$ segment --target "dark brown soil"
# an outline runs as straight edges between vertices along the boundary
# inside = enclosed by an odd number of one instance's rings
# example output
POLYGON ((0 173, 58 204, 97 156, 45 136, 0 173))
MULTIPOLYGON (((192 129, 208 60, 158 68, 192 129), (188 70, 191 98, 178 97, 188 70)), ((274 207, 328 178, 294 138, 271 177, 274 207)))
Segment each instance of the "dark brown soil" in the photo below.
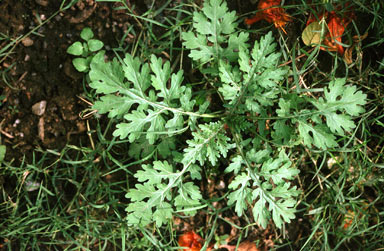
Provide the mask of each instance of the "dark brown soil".
MULTIPOLYGON (((79 39, 80 30, 88 25, 93 29, 97 38, 112 47, 117 45, 117 39, 122 37, 123 32, 129 24, 130 20, 127 15, 112 10, 113 4, 97 3, 93 0, 80 1, 74 6, 64 12, 56 13, 60 8, 61 1, 38 0, 20 1, 5 0, 0 2, 0 32, 13 40, 37 27, 37 31, 18 43, 12 51, 8 50, 0 56, 0 72, 5 71, 0 81, 1 104, 0 111, 0 125, 2 141, 7 147, 6 160, 20 160, 25 154, 28 158, 34 149, 38 148, 59 150, 67 144, 88 144, 85 121, 79 117, 79 113, 90 105, 80 99, 85 90, 82 80, 83 75, 77 72, 73 67, 71 61, 71 56, 66 53, 68 46, 79 39), (46 101, 46 111, 40 116, 32 113, 32 105, 42 101, 46 101), (45 25, 40 25, 42 21, 50 19, 45 25)), ((10 43, 9 39, 1 41, 0 48, 4 48, 10 43)))

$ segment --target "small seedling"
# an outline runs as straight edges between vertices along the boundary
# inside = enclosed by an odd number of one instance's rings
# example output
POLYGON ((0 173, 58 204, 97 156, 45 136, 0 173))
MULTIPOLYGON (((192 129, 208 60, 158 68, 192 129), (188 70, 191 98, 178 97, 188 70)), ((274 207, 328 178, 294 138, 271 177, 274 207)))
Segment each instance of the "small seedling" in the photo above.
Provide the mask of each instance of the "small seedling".
POLYGON ((89 66, 95 52, 99 51, 104 45, 102 41, 93 38, 94 34, 90 28, 87 27, 82 30, 80 37, 85 41, 83 42, 77 41, 73 43, 69 48, 68 46, 67 53, 76 56, 82 56, 73 59, 72 61, 75 68, 80 72, 86 72, 89 70, 89 66))

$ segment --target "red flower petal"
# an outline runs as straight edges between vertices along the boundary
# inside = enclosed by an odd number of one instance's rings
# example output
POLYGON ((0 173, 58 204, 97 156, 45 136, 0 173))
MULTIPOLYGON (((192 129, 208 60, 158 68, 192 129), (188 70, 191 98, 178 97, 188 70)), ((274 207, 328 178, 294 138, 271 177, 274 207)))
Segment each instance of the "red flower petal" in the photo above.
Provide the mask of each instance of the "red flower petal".
POLYGON ((179 246, 183 247, 187 247, 187 249, 180 249, 180 251, 200 251, 204 240, 197 234, 193 231, 192 231, 185 233, 179 237, 178 242, 179 246))
POLYGON ((254 17, 244 20, 246 24, 250 25, 263 19, 267 21, 267 22, 274 23, 275 27, 280 28, 285 32, 284 28, 283 28, 286 24, 287 22, 291 21, 291 17, 287 14, 283 8, 279 7, 281 0, 260 0, 258 5, 258 9, 262 11, 257 13, 254 17))
MULTIPOLYGON (((328 27, 328 31, 325 36, 323 43, 329 48, 319 47, 323 50, 333 51, 337 51, 342 56, 344 52, 344 49, 340 43, 342 42, 342 36, 346 28, 351 21, 354 16, 353 12, 349 7, 349 11, 342 17, 337 15, 335 11, 330 12, 326 12, 317 16, 320 21, 324 16, 328 27)), ((307 22, 307 25, 317 20, 314 15, 311 14, 307 22)), ((335 10, 340 11, 342 6, 338 6, 335 10)), ((347 3, 344 8, 348 8, 348 3, 347 3)))

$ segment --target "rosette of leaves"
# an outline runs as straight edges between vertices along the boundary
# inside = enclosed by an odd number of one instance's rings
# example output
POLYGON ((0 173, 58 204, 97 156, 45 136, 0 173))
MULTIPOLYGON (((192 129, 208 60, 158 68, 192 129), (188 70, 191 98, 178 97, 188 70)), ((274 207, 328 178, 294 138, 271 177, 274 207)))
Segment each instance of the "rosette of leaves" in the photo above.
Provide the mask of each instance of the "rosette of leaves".
POLYGON ((199 67, 206 79, 221 98, 219 111, 205 115, 209 104, 196 102, 197 96, 183 81, 183 71, 172 73, 169 63, 153 55, 147 63, 128 54, 121 60, 105 61, 103 52, 99 52, 92 60, 89 74, 91 85, 101 97, 93 106, 100 113, 108 113, 109 117, 117 119, 116 129, 112 135, 130 141, 130 155, 138 159, 149 156, 146 164, 134 174, 137 183, 129 189, 126 196, 131 201, 127 207, 128 223, 143 226, 154 222, 158 227, 169 221, 175 212, 182 212, 187 215, 193 215, 201 206, 202 195, 194 180, 200 180, 202 167, 207 168, 228 163, 225 172, 235 175, 229 186, 228 205, 233 206, 239 217, 251 207, 254 220, 264 228, 271 219, 280 228, 293 218, 299 192, 293 181, 299 171, 290 158, 291 147, 301 144, 305 146, 323 149, 337 146, 336 137, 344 135, 356 126, 352 119, 363 112, 366 96, 352 86, 347 86, 344 79, 336 79, 324 88, 324 96, 317 99, 283 88, 282 84, 288 77, 288 68, 279 67, 280 55, 271 32, 259 39, 249 51, 248 33, 237 31, 236 14, 228 11, 226 3, 221 0, 206 0, 203 9, 194 13, 192 31, 182 32, 183 44, 190 52, 190 56, 199 67), (155 151, 160 155, 152 155, 155 151))

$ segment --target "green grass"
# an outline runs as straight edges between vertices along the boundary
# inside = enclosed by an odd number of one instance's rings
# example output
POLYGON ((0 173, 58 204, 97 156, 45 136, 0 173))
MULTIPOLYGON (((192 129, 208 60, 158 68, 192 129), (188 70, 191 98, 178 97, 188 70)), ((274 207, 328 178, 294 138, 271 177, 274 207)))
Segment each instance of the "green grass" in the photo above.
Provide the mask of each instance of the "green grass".
MULTIPOLYGON (((292 80, 288 88, 294 87, 315 96, 322 83, 327 82, 333 77, 347 76, 347 82, 358 85, 370 98, 364 114, 356 122, 357 126, 352 134, 340 139, 344 147, 322 151, 298 146, 297 152, 292 151, 291 159, 301 171, 296 183, 302 190, 297 209, 297 219, 289 226, 280 231, 271 226, 267 229, 274 234, 274 249, 284 248, 288 250, 374 250, 384 246, 384 146, 384 72, 384 58, 379 58, 377 51, 383 50, 384 40, 384 7, 381 1, 372 2, 353 0, 357 15, 371 18, 368 24, 353 21, 348 27, 346 37, 368 31, 369 36, 362 44, 363 57, 350 66, 345 65, 341 57, 316 49, 311 52, 297 41, 288 40, 286 35, 275 30, 285 61, 291 60, 292 80)), ((125 197, 127 190, 135 184, 134 173, 147 158, 135 160, 129 153, 129 143, 112 137, 111 131, 115 123, 104 116, 100 118, 90 118, 90 136, 93 142, 83 142, 83 146, 68 145, 63 149, 35 150, 31 162, 24 161, 18 164, 11 160, 2 163, 0 169, 0 247, 7 250, 176 250, 179 231, 175 222, 169 222, 166 227, 160 228, 153 226, 141 229, 127 225, 125 208, 129 202, 125 197), (38 185, 34 191, 33 184, 38 185)), ((130 33, 135 39, 133 44, 127 44, 122 37, 118 47, 112 49, 118 57, 128 52, 146 59, 152 54, 161 55, 173 62, 172 67, 190 72, 190 64, 186 59, 187 52, 181 47, 180 31, 188 30, 191 20, 191 12, 199 7, 191 1, 170 7, 171 0, 138 16, 127 5, 123 6, 128 15, 134 16, 137 23, 128 29, 126 36, 130 33)), ((215 197, 206 199, 198 216, 189 218, 180 213, 179 218, 193 225, 195 220, 194 230, 206 240, 203 250, 207 247, 209 242, 220 238, 220 227, 226 224, 237 231, 237 244, 261 229, 252 222, 252 217, 244 215, 239 222, 228 221, 228 217, 235 215, 233 207, 218 208, 212 205, 225 205, 227 191, 218 191, 215 197)), ((291 5, 287 0, 285 6, 287 11, 296 18, 292 25, 299 33, 305 26, 305 20, 301 19, 309 13, 307 1, 297 1, 291 5)), ((10 42, 0 50, 0 64, 5 56, 10 56, 21 38, 13 41, 1 34, 0 39, 10 42)), ((214 170, 205 170, 205 189, 210 186, 208 180, 218 181, 221 176, 214 170)), ((257 35, 275 28, 264 22, 251 28, 257 35)), ((85 86, 85 97, 92 101, 96 99, 95 94, 85 86)), ((1 74, 9 86, 6 69, 1 74)), ((152 157, 153 152, 149 152, 147 157, 152 157)))

